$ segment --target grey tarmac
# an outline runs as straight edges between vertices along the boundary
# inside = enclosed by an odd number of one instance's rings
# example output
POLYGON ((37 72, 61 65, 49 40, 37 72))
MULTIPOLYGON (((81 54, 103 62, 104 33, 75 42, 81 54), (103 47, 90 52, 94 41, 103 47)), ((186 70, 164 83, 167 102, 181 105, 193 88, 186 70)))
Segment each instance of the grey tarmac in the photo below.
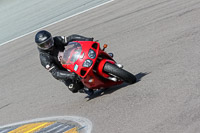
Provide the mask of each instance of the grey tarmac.
POLYGON ((0 125, 38 118, 57 116, 78 116, 86 118, 91 121, 93 126, 92 133, 174 133, 200 133, 200 71, 199 67, 200 49, 200 0, 115 0, 113 2, 58 23, 50 26, 44 29, 51 31, 53 35, 62 35, 79 34, 97 39, 102 44, 107 43, 108 47, 106 51, 114 53, 114 57, 118 63, 122 63, 125 69, 131 72, 137 76, 138 80, 137 84, 113 87, 102 95, 94 97, 91 99, 85 98, 85 94, 73 94, 60 82, 55 80, 40 64, 38 53, 34 40, 34 36, 36 32, 14 41, 0 47, 0 86, 0 125))

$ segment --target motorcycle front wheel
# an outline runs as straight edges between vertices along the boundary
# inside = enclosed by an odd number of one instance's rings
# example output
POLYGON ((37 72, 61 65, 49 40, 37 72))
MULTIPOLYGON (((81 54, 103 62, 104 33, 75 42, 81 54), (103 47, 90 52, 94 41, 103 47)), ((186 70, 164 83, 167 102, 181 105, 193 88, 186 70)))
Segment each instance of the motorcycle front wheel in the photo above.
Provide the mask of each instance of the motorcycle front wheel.
POLYGON ((137 80, 135 76, 129 72, 121 68, 120 68, 114 64, 112 64, 107 62, 104 66, 103 71, 108 74, 113 75, 117 77, 130 84, 132 84, 136 82, 137 80))

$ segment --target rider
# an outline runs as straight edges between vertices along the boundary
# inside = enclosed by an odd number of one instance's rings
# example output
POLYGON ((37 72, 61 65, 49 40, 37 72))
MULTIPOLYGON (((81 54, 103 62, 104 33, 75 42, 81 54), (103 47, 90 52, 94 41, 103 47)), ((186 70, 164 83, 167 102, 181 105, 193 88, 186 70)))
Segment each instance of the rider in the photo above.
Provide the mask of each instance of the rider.
POLYGON ((40 30, 35 36, 35 43, 37 44, 40 56, 40 60, 43 67, 44 67, 51 73, 53 77, 65 83, 65 84, 69 89, 71 91, 76 94, 79 90, 83 90, 88 94, 94 93, 90 90, 86 89, 84 89, 84 86, 81 81, 77 80, 78 77, 76 73, 70 72, 63 68, 59 60, 59 52, 63 52, 64 50, 64 48, 69 42, 74 41, 93 41, 93 38, 89 38, 82 36, 74 34, 67 37, 63 36, 58 36, 52 37, 51 33, 45 30, 40 30))

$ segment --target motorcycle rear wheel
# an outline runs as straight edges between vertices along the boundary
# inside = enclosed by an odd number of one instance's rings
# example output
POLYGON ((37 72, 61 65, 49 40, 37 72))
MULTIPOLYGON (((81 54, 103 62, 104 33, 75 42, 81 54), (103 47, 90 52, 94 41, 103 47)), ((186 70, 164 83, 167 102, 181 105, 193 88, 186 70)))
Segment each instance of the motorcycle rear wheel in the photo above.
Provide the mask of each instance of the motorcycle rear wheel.
POLYGON ((121 68, 120 68, 114 64, 109 63, 107 62, 104 66, 103 71, 107 73, 108 74, 114 75, 115 76, 130 84, 132 84, 136 82, 137 80, 135 76, 129 72, 121 68))

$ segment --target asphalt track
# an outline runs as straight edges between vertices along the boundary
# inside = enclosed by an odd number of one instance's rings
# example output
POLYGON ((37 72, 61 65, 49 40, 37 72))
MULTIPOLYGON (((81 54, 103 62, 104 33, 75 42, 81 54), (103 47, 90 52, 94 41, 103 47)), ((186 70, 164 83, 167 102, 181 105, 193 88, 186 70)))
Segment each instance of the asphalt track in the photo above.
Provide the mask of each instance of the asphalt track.
POLYGON ((125 69, 135 74, 139 81, 133 85, 125 85, 111 88, 103 95, 87 99, 84 94, 71 94, 62 83, 55 80, 40 64, 38 56, 38 52, 34 43, 34 33, 21 38, 0 47, 0 80, 0 125, 2 125, 36 118, 65 115, 85 117, 91 121, 93 125, 92 133, 120 133, 124 132, 129 133, 200 133, 200 75, 199 63, 200 51, 200 15, 200 0, 118 0, 113 2, 48 27, 46 29, 50 31, 55 35, 69 35, 75 33, 91 37, 91 36, 103 43, 109 44, 107 51, 115 53, 115 58, 118 62, 123 64, 125 69))

